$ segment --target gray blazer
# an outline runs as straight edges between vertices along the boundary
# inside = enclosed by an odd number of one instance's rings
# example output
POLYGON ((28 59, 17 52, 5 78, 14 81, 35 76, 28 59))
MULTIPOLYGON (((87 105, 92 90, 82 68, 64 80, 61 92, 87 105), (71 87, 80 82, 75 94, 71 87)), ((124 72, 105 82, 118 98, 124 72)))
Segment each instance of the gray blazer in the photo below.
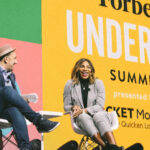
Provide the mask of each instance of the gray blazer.
MULTIPOLYGON (((87 103, 87 111, 92 115, 93 115, 99 111, 102 111, 104 109, 105 97, 105 91, 104 86, 102 81, 98 79, 96 79, 94 83, 95 84, 90 84, 89 87, 87 103)), ((85 108, 84 107, 82 99, 82 96, 80 83, 73 85, 73 81, 72 80, 68 80, 64 88, 64 92, 63 96, 64 100, 64 107, 65 111, 71 111, 71 107, 75 105, 77 105, 81 107, 81 108, 85 108)))

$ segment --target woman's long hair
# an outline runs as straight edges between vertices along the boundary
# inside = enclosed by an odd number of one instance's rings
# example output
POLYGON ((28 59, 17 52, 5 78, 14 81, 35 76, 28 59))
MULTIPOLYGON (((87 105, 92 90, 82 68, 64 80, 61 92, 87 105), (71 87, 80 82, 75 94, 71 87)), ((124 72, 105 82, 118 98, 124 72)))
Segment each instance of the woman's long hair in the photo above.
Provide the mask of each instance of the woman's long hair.
POLYGON ((89 78, 89 83, 92 84, 94 83, 95 79, 94 75, 95 71, 94 67, 92 63, 89 59, 83 58, 82 58, 78 60, 73 68, 71 75, 71 79, 73 80, 73 84, 78 84, 79 82, 80 73, 79 72, 79 68, 80 68, 82 63, 86 61, 88 62, 91 68, 91 72, 89 78))

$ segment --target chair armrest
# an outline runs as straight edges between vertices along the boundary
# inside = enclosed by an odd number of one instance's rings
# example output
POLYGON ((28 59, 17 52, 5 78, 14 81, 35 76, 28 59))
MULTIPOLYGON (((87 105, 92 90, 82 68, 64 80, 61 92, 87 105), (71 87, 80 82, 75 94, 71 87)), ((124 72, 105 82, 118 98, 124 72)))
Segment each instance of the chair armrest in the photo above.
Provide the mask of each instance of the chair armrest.
POLYGON ((114 130, 118 128, 119 127, 119 123, 118 118, 116 111, 111 111, 113 112, 109 112, 109 116, 110 115, 112 120, 111 125, 111 129, 114 130))
POLYGON ((83 130, 79 128, 77 124, 75 123, 72 113, 73 115, 72 111, 68 111, 70 112, 65 112, 64 115, 65 115, 69 114, 70 116, 72 128, 73 129, 75 133, 83 135, 87 135, 86 134, 83 130))
MULTIPOLYGON (((4 119, 0 119, 0 129, 4 129, 12 127, 12 124, 8 121, 4 119)), ((26 124, 29 125, 31 124, 31 122, 25 119, 26 120, 26 124)))
POLYGON ((3 119, 0 119, 0 129, 3 129, 12 127, 11 122, 10 124, 7 120, 3 119))
POLYGON ((66 112, 65 111, 64 115, 68 115, 66 114, 72 115, 72 112, 70 111, 66 112))
MULTIPOLYGON (((50 118, 59 117, 63 115, 63 113, 62 112, 58 112, 46 111, 39 111, 39 113, 43 116, 48 119, 50 118)), ((6 120, 5 119, 1 119, 0 117, 0 129, 4 129, 7 128, 12 127, 12 124, 6 120)), ((29 120, 25 119, 26 120, 26 124, 28 125, 32 124, 29 120)))
POLYGON ((47 119, 58 117, 60 117, 64 114, 62 112, 58 112, 50 111, 40 111, 37 113, 39 113, 47 119))

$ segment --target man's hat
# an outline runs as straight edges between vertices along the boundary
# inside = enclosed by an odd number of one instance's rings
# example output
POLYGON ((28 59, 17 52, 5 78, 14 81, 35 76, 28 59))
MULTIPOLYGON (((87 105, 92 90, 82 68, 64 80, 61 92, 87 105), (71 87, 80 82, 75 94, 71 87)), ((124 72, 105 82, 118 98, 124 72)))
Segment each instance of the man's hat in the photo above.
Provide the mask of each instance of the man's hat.
POLYGON ((17 48, 13 48, 8 44, 6 45, 5 45, 1 47, 0 48, 0 57, 1 57, 15 50, 17 48))

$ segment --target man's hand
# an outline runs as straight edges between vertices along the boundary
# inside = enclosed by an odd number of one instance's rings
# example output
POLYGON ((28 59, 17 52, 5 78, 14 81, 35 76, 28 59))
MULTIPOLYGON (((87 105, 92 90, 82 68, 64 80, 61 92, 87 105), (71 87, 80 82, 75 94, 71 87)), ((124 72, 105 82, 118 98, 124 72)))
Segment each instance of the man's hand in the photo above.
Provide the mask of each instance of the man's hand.
POLYGON ((23 96, 22 97, 28 104, 30 102, 28 98, 23 96))

